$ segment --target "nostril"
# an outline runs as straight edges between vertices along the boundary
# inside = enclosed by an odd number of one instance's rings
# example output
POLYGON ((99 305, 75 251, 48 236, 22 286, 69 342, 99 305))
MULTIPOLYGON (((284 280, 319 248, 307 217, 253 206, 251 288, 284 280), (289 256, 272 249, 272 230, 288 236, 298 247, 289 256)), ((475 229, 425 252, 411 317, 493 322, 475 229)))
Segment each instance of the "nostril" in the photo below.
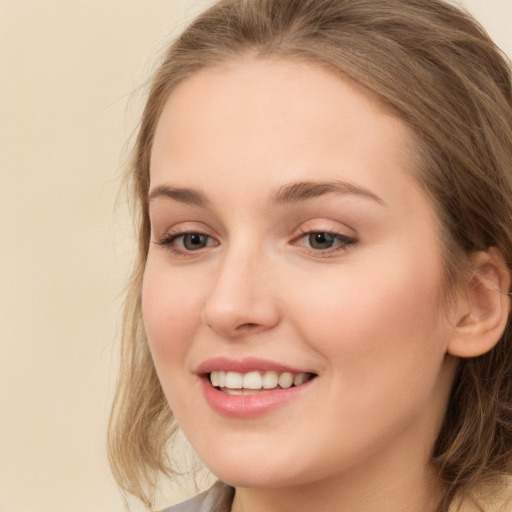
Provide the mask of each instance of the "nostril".
POLYGON ((256 288, 241 294, 237 286, 228 287, 231 283, 225 281, 210 295, 203 308, 202 315, 202 322, 216 333, 226 337, 234 337, 251 334, 274 327, 279 322, 280 316, 273 297, 267 294, 258 295, 256 288))
POLYGON ((237 327, 237 329, 251 329, 259 326, 255 323, 244 323, 237 327))

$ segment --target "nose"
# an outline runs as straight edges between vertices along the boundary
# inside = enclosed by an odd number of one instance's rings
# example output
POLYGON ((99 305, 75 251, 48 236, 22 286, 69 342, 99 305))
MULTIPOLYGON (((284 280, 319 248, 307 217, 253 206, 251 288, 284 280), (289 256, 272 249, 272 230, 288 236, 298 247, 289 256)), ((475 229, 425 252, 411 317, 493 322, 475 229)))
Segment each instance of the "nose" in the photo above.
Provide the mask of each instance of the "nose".
POLYGON ((212 290, 204 305, 202 316, 203 322, 219 335, 226 338, 237 338, 247 335, 265 331, 274 327, 278 324, 280 316, 276 294, 275 284, 272 278, 272 265, 253 250, 251 254, 245 254, 241 251, 226 253, 215 272, 212 290))

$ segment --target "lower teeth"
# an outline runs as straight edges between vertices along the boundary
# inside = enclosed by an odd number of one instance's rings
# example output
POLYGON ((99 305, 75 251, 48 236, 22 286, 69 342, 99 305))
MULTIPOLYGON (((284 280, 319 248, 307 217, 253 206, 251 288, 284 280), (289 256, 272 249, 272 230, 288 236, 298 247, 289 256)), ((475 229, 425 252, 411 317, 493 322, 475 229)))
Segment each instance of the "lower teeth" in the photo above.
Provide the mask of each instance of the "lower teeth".
MULTIPOLYGON (((232 395, 250 395, 262 393, 275 390, 281 390, 285 388, 278 386, 276 388, 268 389, 244 389, 246 388, 238 389, 225 388, 216 387, 215 389, 227 394, 232 395)), ((294 385, 290 387, 295 387, 294 385)))

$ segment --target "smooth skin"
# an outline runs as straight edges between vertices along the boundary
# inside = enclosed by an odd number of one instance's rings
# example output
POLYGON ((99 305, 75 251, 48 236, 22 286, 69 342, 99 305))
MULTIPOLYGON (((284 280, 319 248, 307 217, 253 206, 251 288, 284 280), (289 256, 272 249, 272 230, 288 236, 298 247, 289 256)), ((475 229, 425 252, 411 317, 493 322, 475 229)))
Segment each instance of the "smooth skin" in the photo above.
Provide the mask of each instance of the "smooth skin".
POLYGON ((495 290, 506 287, 506 277, 487 254, 478 254, 477 265, 485 269, 486 282, 473 278, 451 307, 443 294, 443 259, 436 214, 426 194, 412 177, 414 138, 406 125, 352 84, 311 63, 249 58, 200 71, 179 86, 169 98, 157 126, 151 160, 151 239, 143 286, 143 315, 149 343, 162 386, 178 423, 206 466, 219 478, 237 488, 232 512, 312 511, 322 512, 424 512, 435 511, 441 492, 428 461, 445 409, 458 355, 483 353, 497 341, 509 307, 495 290), (220 356, 238 360, 248 357, 263 358, 314 373, 318 377, 295 399, 266 414, 249 419, 226 417, 207 404, 196 369, 207 359, 220 356))

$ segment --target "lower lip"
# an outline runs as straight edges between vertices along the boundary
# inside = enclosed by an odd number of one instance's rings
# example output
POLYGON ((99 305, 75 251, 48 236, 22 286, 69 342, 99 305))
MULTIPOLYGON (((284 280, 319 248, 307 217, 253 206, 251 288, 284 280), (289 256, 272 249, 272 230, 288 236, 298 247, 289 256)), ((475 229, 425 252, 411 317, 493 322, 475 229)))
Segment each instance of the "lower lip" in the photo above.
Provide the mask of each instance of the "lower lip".
POLYGON ((218 390, 212 386, 208 378, 202 378, 203 392, 207 402, 213 410, 225 416, 241 418, 248 418, 258 416, 267 413, 287 404, 292 401, 297 397, 311 385, 315 378, 310 380, 299 386, 286 389, 278 389, 247 395, 231 395, 218 390))

